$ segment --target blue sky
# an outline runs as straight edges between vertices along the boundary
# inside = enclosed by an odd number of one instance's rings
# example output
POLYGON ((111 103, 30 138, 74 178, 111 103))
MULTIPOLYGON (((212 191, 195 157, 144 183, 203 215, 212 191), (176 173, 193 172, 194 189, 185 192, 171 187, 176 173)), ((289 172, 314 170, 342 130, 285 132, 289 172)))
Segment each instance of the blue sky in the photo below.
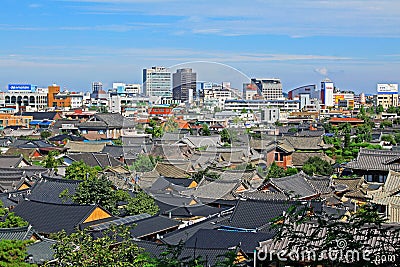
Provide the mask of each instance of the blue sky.
POLYGON ((141 83, 142 68, 158 65, 167 67, 186 62, 196 62, 177 66, 193 67, 201 80, 218 81, 230 80, 236 88, 248 77, 276 77, 281 79, 285 91, 298 86, 319 82, 327 76, 341 89, 370 93, 376 92, 376 83, 400 83, 400 1, 391 0, 343 0, 329 1, 307 0, 254 0, 250 1, 226 0, 181 1, 177 0, 33 0, 3 0, 0 12, 0 88, 4 90, 8 83, 23 82, 46 86, 54 82, 69 90, 88 91, 92 81, 102 81, 107 87, 116 81, 141 83), (220 64, 202 63, 206 61, 220 64))

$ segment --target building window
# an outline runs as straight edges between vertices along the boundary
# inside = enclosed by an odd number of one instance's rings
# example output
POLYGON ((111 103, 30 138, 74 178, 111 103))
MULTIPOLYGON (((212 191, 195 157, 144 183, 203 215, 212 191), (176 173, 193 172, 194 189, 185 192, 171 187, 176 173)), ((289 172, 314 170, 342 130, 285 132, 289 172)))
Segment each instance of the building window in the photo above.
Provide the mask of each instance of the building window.
POLYGON ((283 154, 283 153, 276 152, 275 155, 275 161, 279 162, 283 162, 284 155, 283 154))

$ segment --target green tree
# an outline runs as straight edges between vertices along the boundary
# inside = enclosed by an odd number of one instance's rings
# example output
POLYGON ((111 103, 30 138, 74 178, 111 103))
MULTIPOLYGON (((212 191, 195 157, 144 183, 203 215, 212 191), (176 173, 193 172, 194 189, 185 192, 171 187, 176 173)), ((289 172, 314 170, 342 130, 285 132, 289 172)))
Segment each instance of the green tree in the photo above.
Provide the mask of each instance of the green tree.
POLYGON ((15 215, 14 212, 11 212, 3 206, 3 204, 0 200, 0 219, 1 217, 0 224, 0 228, 6 228, 23 227, 28 225, 28 222, 24 221, 21 217, 15 215))
POLYGON ((391 106, 387 108, 387 112, 390 113, 397 113, 397 108, 393 106, 391 106))
POLYGON ((52 134, 50 131, 42 131, 40 134, 40 135, 42 139, 46 139, 50 137, 52 134))
POLYGON ((393 135, 387 134, 386 135, 382 135, 381 137, 381 141, 383 141, 388 142, 392 144, 396 144, 395 137, 394 139, 393 135))
POLYGON ((349 133, 346 133, 344 137, 344 148, 349 148, 351 140, 351 137, 349 133))
POLYGON ((304 164, 303 166, 303 170, 306 174, 311 175, 317 174, 318 175, 329 176, 333 174, 334 170, 330 163, 318 157, 310 157, 304 164))
POLYGON ((133 163, 131 167, 131 169, 132 169, 138 172, 148 172, 153 170, 155 165, 155 162, 153 157, 152 156, 144 155, 140 154, 137 158, 133 163))
POLYGON ((338 130, 342 132, 341 133, 344 135, 345 134, 350 134, 351 132, 351 125, 347 122, 343 124, 341 124, 338 126, 338 130))
POLYGON ((204 136, 210 136, 211 134, 210 130, 207 124, 204 123, 202 126, 201 135, 204 136))
POLYGON ((371 133, 371 126, 365 123, 356 127, 356 133, 358 141, 358 142, 362 142, 366 141, 367 142, 371 141, 372 138, 371 133))
POLYGON ((214 172, 212 172, 208 169, 210 168, 207 168, 203 170, 200 170, 197 172, 193 174, 192 174, 191 178, 198 183, 205 177, 210 178, 215 180, 220 178, 220 175, 214 172))
POLYGON ((27 245, 33 242, 32 241, 20 240, 10 240, 0 239, 0 267, 32 267, 37 265, 26 263, 25 260, 27 257, 27 245))
POLYGON ((149 128, 148 126, 145 130, 146 133, 148 133, 152 134, 152 137, 157 138, 159 138, 163 136, 163 129, 162 127, 158 125, 157 121, 153 119, 150 119, 149 122, 149 128))
POLYGON ((109 211, 113 214, 119 214, 118 206, 118 202, 123 201, 129 201, 130 197, 128 193, 121 190, 114 190, 112 182, 108 180, 104 175, 100 177, 90 178, 85 180, 79 184, 74 195, 68 195, 68 192, 63 192, 61 197, 69 197, 76 203, 84 205, 97 204, 109 211))
POLYGON ((57 237, 58 242, 54 245, 55 251, 54 259, 57 259, 55 266, 70 266, 93 267, 113 266, 130 267, 137 267, 148 266, 149 258, 144 256, 141 249, 136 245, 130 235, 129 228, 120 226, 112 226, 109 230, 105 231, 101 237, 94 238, 87 230, 80 230, 67 236, 65 232, 59 233, 57 237))
POLYGON ((66 179, 77 180, 81 180, 92 179, 98 176, 98 168, 92 167, 89 166, 82 161, 74 161, 72 164, 67 167, 65 173, 65 177, 66 179))
POLYGON ((155 215, 159 212, 159 208, 152 197, 147 194, 143 191, 139 191, 136 195, 135 197, 128 199, 128 203, 125 207, 125 211, 130 215, 134 215, 138 214, 147 213, 151 215, 155 215))
POLYGON ((60 153, 59 152, 54 150, 55 151, 49 151, 48 153, 41 163, 42 166, 46 168, 53 169, 56 173, 58 170, 58 168, 57 167, 63 163, 63 159, 59 157, 58 157, 60 153))
POLYGON ((385 120, 380 123, 380 128, 385 128, 394 126, 393 125, 393 123, 389 120, 385 120))
POLYGON ((123 142, 122 142, 121 138, 117 138, 119 139, 115 139, 112 141, 113 145, 118 146, 123 146, 123 142))
POLYGON ((222 142, 231 143, 231 140, 229 131, 226 128, 224 129, 220 132, 221 140, 222 142))
POLYGON ((173 117, 169 117, 167 121, 165 122, 163 130, 166 132, 175 132, 177 131, 179 126, 177 122, 175 121, 173 117))
POLYGON ((285 176, 289 176, 294 175, 298 173, 298 170, 295 168, 288 167, 285 171, 285 176))
POLYGON ((382 105, 378 105, 376 108, 376 114, 378 114, 384 112, 384 109, 382 105))
POLYGON ((277 178, 286 176, 284 168, 280 167, 275 163, 277 162, 273 162, 270 167, 267 176, 267 178, 277 178))

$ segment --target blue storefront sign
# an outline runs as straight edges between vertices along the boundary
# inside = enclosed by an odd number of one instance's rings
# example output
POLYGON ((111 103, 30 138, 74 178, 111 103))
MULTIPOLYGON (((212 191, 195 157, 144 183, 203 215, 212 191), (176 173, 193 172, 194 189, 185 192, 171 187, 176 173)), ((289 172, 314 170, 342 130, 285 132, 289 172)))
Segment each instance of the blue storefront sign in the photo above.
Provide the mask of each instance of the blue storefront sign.
POLYGON ((31 91, 32 89, 32 85, 28 84, 9 84, 8 86, 8 90, 11 91, 15 90, 20 91, 31 91))

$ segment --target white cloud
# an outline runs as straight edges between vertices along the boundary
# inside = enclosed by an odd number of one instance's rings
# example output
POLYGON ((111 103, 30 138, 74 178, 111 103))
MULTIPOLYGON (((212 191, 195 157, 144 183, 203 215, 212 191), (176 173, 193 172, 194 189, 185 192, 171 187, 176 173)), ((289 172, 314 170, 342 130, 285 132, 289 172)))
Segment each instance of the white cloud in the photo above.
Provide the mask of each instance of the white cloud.
MULTIPOLYGON (((152 16, 175 16, 176 22, 173 32, 178 30, 203 34, 234 35, 261 34, 281 34, 295 37, 316 35, 331 36, 370 36, 377 37, 381 36, 392 37, 400 36, 400 2, 388 0, 340 0, 334 1, 292 0, 282 1, 274 0, 242 1, 236 0, 228 1, 168 1, 154 0, 150 1, 140 0, 84 0, 78 2, 87 2, 91 5, 75 7, 81 12, 93 12, 97 14, 136 14, 152 16), (157 2, 157 8, 153 7, 153 2, 157 2), (215 29, 207 32, 206 29, 215 29)), ((67 2, 77 2, 74 0, 63 0, 67 2)))
POLYGON ((315 71, 316 72, 323 76, 328 76, 328 69, 325 67, 321 67, 323 68, 316 68, 315 71))

